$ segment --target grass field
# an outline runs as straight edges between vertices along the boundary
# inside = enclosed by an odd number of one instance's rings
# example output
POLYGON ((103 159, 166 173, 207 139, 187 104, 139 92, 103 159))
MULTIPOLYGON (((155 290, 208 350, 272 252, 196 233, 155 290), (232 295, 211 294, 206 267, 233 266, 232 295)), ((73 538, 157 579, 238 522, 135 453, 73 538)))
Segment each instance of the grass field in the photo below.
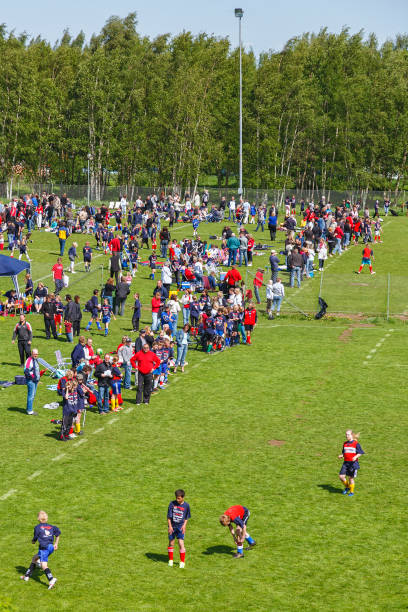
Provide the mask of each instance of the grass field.
MULTIPOLYGON (((42 382, 36 396, 37 418, 25 416, 26 387, 13 387, 0 392, 1 461, 0 610, 189 610, 342 610, 351 602, 363 611, 406 609, 408 596, 405 573, 407 547, 404 529, 406 518, 406 465, 407 421, 405 405, 408 330, 403 318, 392 316, 408 309, 406 234, 408 219, 397 217, 384 226, 384 244, 375 248, 377 276, 352 274, 360 262, 360 246, 330 260, 323 279, 322 295, 329 303, 329 319, 318 321, 296 314, 296 307, 315 312, 321 278, 306 281, 300 290, 287 288, 289 303, 280 319, 269 322, 262 311, 251 347, 240 346, 212 356, 190 350, 185 374, 172 375, 171 384, 146 406, 135 406, 135 391, 125 391, 125 411, 102 421, 96 413, 88 413, 85 437, 62 445, 56 439, 49 419, 60 415, 41 407, 56 397, 42 382), (39 509, 45 509, 62 531, 60 548, 49 560, 58 581, 55 590, 48 592, 45 576, 39 571, 28 584, 18 580, 35 549, 30 542, 39 509), (184 488, 193 513, 186 536, 186 570, 167 566, 166 509, 177 487, 184 488), (354 498, 343 497, 337 475, 341 462, 337 459, 347 426, 359 431, 364 452, 354 498), (232 539, 217 518, 230 504, 244 503, 252 510, 248 529, 259 545, 240 560, 232 559, 232 539), (390 274, 390 320, 385 319, 390 274), (338 318, 330 316, 332 311, 355 314, 338 318)), ((34 280, 48 275, 58 253, 56 236, 35 233, 31 250, 34 280)), ((1 379, 11 378, 18 372, 18 349, 10 343, 14 318, 0 319, 1 379)), ((106 279, 107 259, 102 255, 95 259, 93 273, 77 273, 69 290, 81 295, 83 304, 100 283, 102 263, 106 279)), ((124 318, 112 323, 108 339, 93 330, 94 345, 111 350, 130 329, 130 301, 124 318)), ((40 354, 51 361, 57 343, 45 340, 41 316, 30 316, 40 354)), ((141 267, 132 285, 147 306, 152 288, 146 268, 141 267)), ((259 262, 264 267, 268 255, 262 255, 247 272, 249 283, 259 262)), ((192 235, 191 226, 177 226, 174 237, 192 235)), ((220 232, 220 226, 199 226, 202 236, 220 232)), ((66 357, 73 348, 62 339, 58 346, 66 357)), ((144 322, 150 322, 149 309, 144 310, 144 322)))

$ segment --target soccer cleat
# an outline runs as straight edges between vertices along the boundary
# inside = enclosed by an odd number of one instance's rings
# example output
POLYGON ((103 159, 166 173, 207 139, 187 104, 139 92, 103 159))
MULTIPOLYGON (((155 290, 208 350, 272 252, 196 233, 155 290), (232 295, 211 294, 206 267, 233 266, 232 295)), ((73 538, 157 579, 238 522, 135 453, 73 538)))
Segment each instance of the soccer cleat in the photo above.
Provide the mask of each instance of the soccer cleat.
POLYGON ((350 492, 349 491, 348 496, 354 496, 354 492, 350 492))
POLYGON ((349 492, 349 488, 345 488, 343 492, 341 493, 344 495, 345 495, 349 492))
POLYGON ((180 562, 179 566, 181 569, 185 568, 185 562, 180 562))
POLYGON ((248 545, 249 546, 244 549, 248 551, 250 550, 256 546, 256 541, 253 541, 252 543, 248 545))
POLYGON ((168 563, 168 565, 169 567, 173 567, 173 560, 169 560, 168 563))
POLYGON ((21 578, 20 579, 27 582, 28 580, 29 582, 29 576, 23 575, 19 577, 21 578))
POLYGON ((374 271, 370 273, 372 274, 370 275, 373 275, 377 273, 374 271))
POLYGON ((244 556, 244 554, 242 553, 236 552, 238 553, 234 554, 234 558, 236 559, 245 557, 244 556))
POLYGON ((48 590, 52 589, 55 585, 57 581, 57 578, 53 577, 55 578, 52 578, 49 584, 48 589, 48 590))

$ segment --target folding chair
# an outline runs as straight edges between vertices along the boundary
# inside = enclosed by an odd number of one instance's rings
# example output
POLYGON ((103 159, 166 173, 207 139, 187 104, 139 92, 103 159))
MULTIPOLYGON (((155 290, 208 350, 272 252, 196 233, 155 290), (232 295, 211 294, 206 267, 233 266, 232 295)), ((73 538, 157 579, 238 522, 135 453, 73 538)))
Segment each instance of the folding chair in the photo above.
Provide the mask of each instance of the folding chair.
POLYGON ((59 379, 63 377, 65 373, 66 372, 52 366, 42 358, 38 358, 38 362, 49 372, 51 377, 59 379))
POLYGON ((55 354, 57 362, 56 368, 66 370, 71 363, 71 359, 69 358, 63 358, 60 350, 59 349, 55 351, 55 354))

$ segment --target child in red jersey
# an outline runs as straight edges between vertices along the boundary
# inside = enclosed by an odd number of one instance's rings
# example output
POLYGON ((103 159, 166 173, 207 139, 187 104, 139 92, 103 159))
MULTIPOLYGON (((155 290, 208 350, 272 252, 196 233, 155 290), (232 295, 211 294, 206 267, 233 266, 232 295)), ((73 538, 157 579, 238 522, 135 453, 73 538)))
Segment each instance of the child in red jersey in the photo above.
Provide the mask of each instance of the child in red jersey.
POLYGON ((373 251, 370 247, 366 246, 365 246, 362 252, 362 261, 359 269, 356 274, 360 274, 362 270, 364 265, 368 265, 369 266, 370 274, 375 274, 375 273, 372 268, 371 258, 372 259, 374 259, 373 251))
POLYGON ((252 303, 249 303, 247 307, 244 312, 244 322, 246 334, 246 344, 251 344, 251 334, 256 325, 257 321, 257 312, 252 303))
POLYGON ((234 556, 234 558, 244 558, 243 546, 246 539, 249 545, 246 550, 249 550, 254 547, 256 543, 247 531, 247 527, 246 526, 250 516, 250 511, 245 507, 238 504, 227 509, 220 517, 220 523, 224 526, 228 526, 235 543, 237 544, 237 552, 234 556))
POLYGON ((346 431, 346 441, 343 443, 342 452, 338 457, 339 459, 343 459, 343 463, 339 475, 340 480, 342 481, 345 487, 343 495, 353 496, 354 494, 355 478, 360 467, 358 460, 360 456, 364 454, 364 451, 358 441, 359 434, 356 434, 350 429, 346 431))

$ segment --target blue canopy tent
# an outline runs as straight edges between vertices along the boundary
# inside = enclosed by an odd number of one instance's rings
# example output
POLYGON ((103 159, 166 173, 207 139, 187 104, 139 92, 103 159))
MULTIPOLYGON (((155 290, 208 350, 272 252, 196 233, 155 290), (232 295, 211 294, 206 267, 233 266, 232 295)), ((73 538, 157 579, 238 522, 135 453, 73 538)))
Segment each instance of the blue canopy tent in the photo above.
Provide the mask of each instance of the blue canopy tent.
POLYGON ((17 278, 19 273, 30 270, 30 263, 21 261, 10 256, 0 254, 0 277, 11 277, 16 291, 18 296, 20 297, 19 287, 17 278))

